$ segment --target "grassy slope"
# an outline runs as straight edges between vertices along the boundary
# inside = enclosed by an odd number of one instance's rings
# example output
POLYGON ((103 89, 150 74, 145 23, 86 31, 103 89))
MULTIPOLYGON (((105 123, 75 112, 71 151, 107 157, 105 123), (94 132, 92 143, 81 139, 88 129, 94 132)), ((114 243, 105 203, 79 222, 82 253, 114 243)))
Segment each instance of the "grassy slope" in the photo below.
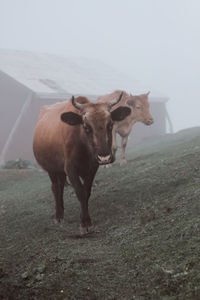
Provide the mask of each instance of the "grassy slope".
POLYGON ((141 145, 135 146, 133 151, 128 152, 128 164, 120 169, 117 161, 111 169, 100 169, 96 178, 96 183, 90 201, 90 213, 96 227, 96 233, 83 238, 78 238, 79 204, 71 188, 65 191, 65 209, 66 223, 62 226, 54 225, 50 217, 54 211, 53 197, 49 188, 49 181, 46 174, 37 170, 0 170, 0 299, 141 299, 200 299, 200 265, 199 261, 200 249, 200 204, 199 200, 200 194, 200 129, 196 128, 181 132, 172 136, 167 136, 153 142, 146 142, 141 145))

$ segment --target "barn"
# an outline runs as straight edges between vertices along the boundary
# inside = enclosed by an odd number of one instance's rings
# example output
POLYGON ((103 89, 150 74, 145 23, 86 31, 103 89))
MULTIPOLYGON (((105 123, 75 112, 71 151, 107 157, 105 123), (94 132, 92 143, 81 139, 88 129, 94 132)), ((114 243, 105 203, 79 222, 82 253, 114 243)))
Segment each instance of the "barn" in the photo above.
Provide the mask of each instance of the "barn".
POLYGON ((172 131, 172 127, 166 106, 168 98, 150 87, 144 87, 137 81, 129 77, 115 69, 99 61, 94 59, 67 57, 23 51, 5 50, 0 50, 0 166, 8 160, 19 158, 30 160, 34 160, 32 149, 32 141, 34 128, 40 108, 44 105, 49 104, 68 99, 73 95, 83 95, 94 101, 100 95, 109 93, 117 89, 121 89, 134 94, 139 94, 151 91, 150 97, 151 113, 154 118, 155 122, 150 128, 141 124, 136 124, 130 138, 134 143, 139 142, 143 139, 165 134, 168 131, 172 131))

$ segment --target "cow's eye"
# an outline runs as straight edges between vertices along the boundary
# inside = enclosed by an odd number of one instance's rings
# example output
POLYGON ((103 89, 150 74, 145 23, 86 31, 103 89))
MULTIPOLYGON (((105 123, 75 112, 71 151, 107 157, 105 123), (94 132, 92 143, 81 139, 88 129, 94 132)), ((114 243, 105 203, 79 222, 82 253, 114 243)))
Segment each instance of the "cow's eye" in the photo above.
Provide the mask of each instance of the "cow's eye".
POLYGON ((83 125, 83 126, 86 133, 88 133, 88 134, 92 132, 92 129, 90 125, 86 124, 83 125))

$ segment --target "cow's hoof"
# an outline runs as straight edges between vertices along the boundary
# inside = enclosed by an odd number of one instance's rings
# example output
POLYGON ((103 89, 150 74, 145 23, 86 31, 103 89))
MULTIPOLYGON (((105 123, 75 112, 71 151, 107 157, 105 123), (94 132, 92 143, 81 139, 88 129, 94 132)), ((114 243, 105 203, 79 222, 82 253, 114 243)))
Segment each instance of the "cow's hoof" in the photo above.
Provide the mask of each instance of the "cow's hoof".
POLYGON ((120 162, 120 166, 127 164, 127 163, 126 159, 121 159, 120 162))
POLYGON ((53 220, 55 225, 56 224, 57 226, 57 224, 62 225, 64 224, 64 218, 54 218, 53 220))
POLYGON ((87 227, 80 225, 80 234, 82 235, 86 235, 91 233, 94 232, 94 226, 92 225, 87 227))

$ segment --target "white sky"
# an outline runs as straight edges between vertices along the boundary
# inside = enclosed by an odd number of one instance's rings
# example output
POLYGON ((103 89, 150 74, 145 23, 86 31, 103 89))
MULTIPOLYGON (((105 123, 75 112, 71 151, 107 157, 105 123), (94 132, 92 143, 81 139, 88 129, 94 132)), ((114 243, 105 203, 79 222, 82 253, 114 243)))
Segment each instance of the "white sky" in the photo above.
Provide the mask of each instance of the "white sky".
POLYGON ((169 97, 168 109, 176 131, 187 127, 200 126, 200 5, 200 0, 0 0, 0 48, 36 51, 73 56, 80 56, 97 58, 127 73, 134 78, 140 80, 143 85, 147 83, 169 97))

